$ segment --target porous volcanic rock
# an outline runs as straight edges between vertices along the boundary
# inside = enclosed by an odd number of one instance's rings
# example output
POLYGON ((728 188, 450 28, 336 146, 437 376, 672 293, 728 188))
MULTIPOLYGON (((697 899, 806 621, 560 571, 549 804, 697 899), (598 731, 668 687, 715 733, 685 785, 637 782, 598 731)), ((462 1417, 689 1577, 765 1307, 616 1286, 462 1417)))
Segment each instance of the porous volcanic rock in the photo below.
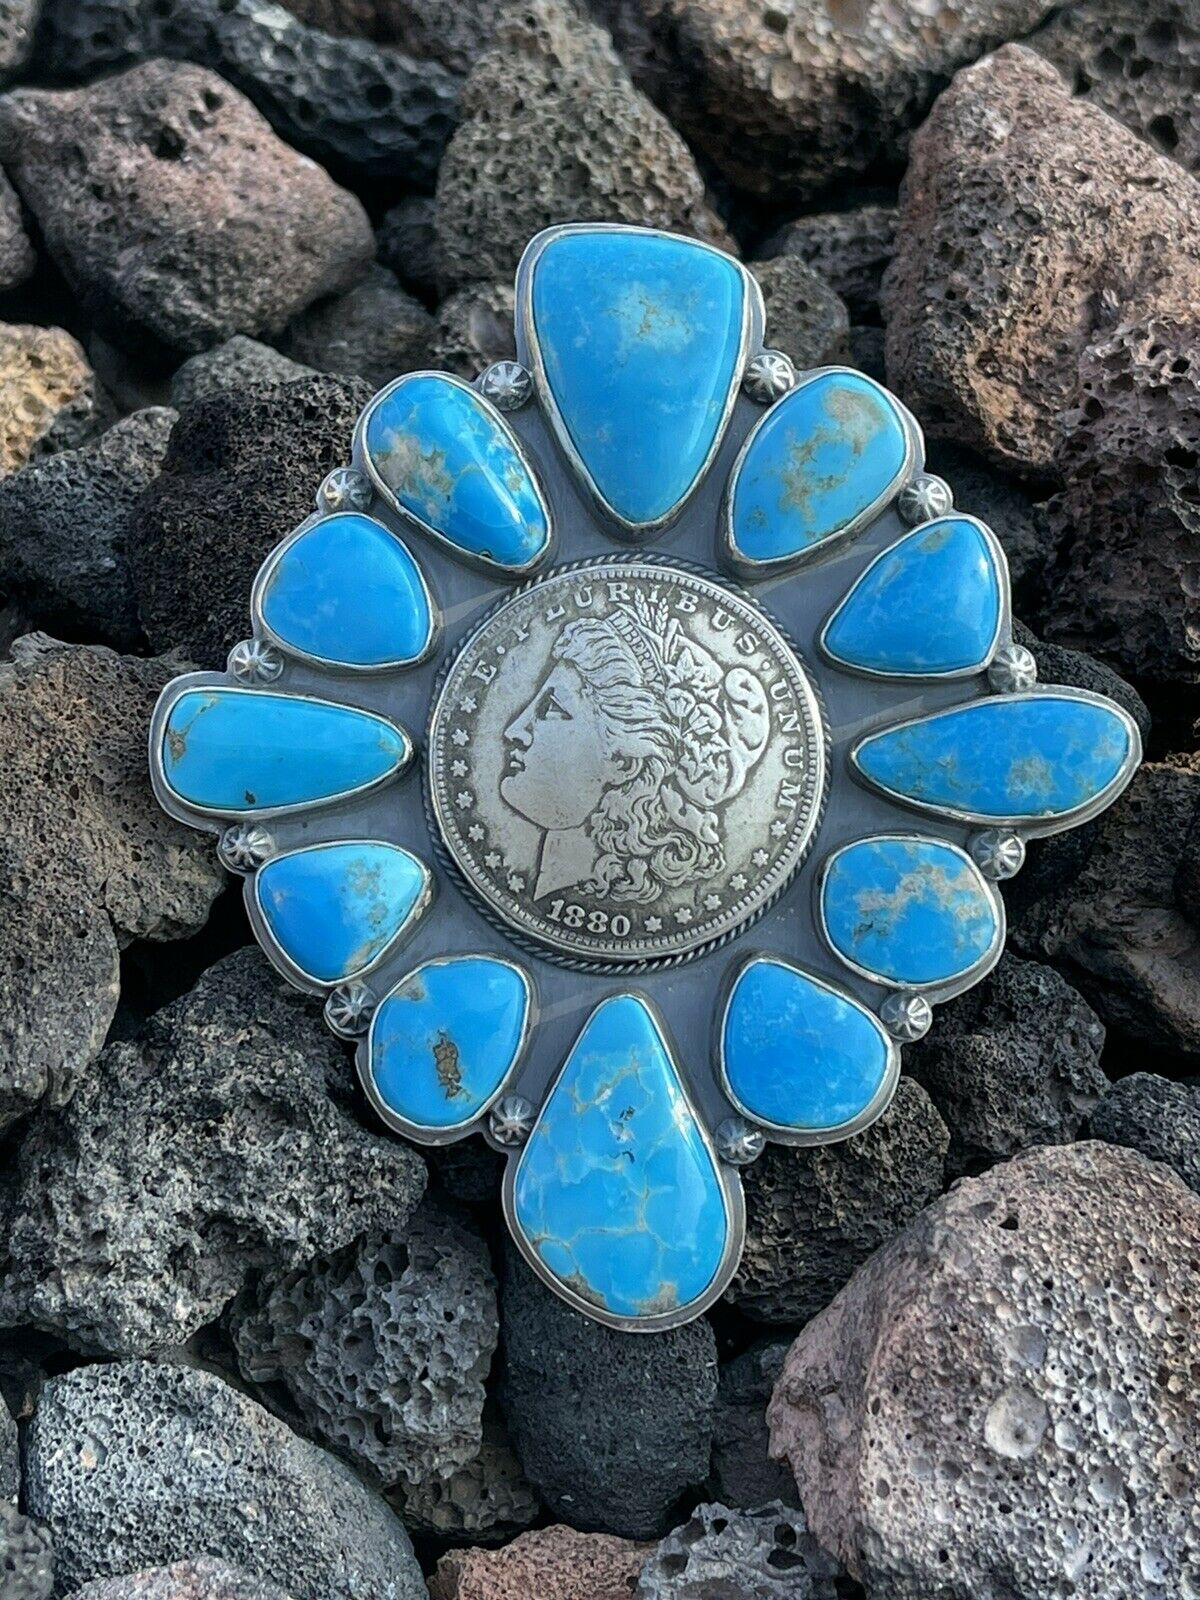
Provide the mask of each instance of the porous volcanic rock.
POLYGON ((25 230, 19 198, 7 178, 0 171, 0 290, 12 289, 26 280, 36 267, 36 254, 25 230))
POLYGON ((1200 1200, 1167 1168, 1110 1145, 1085 1143, 1032 1150, 958 1185, 876 1255, 795 1342, 769 1409, 773 1449, 790 1460, 813 1533, 871 1593, 899 1599, 995 1594, 1174 1600, 1200 1568, 1200 1534, 1193 1491, 1198 1469, 1192 1376, 1199 1351, 1193 1310, 1200 1287, 1200 1200))
POLYGON ((698 1505, 689 1520, 663 1539, 644 1564, 633 1592, 635 1600, 762 1600, 837 1600, 836 1565, 809 1534, 802 1511, 776 1501, 747 1512, 714 1503, 698 1505))
POLYGON ((514 291, 511 282, 469 284, 447 296, 438 308, 431 350, 431 365, 472 380, 495 361, 515 358, 514 291))
POLYGON ((798 217, 774 232, 757 250, 762 261, 783 255, 797 255, 804 259, 845 303, 855 322, 876 323, 880 316, 879 298, 882 276, 894 253, 897 216, 894 206, 869 204, 844 211, 816 213, 798 217))
POLYGON ((408 195, 387 211, 379 222, 376 233, 378 259, 407 287, 416 289, 428 297, 436 292, 438 280, 436 230, 436 203, 430 195, 408 195))
POLYGON ((277 331, 312 299, 350 287, 374 253, 373 237, 363 206, 315 165, 281 142, 248 100, 215 73, 193 65, 155 60, 79 90, 14 90, 0 102, 0 158, 39 224, 47 248, 85 311, 111 339, 190 354, 234 335, 277 331))
POLYGON ((1100 334, 1130 320, 1195 304, 1200 296, 1200 183, 1096 107, 1072 98, 1068 86, 1045 60, 1020 46, 1009 46, 956 76, 913 141, 911 160, 902 186, 895 257, 883 280, 889 377, 930 434, 977 449, 1004 468, 1051 476, 1060 466, 1060 415, 1076 401, 1079 359, 1100 334))
POLYGON ((727 1505, 756 1506, 775 1500, 796 1504, 794 1481, 785 1467, 770 1458, 765 1409, 789 1348, 790 1339, 760 1340, 720 1368, 718 1400, 714 1415, 711 1479, 714 1495, 727 1505))
POLYGON ((41 0, 3 0, 0 4, 0 78, 6 78, 25 65, 33 46, 41 0))
POLYGON ((233 1566, 220 1558, 200 1557, 119 1577, 98 1579, 75 1591, 68 1600, 292 1600, 275 1583, 233 1566))
POLYGON ((171 379, 170 393, 171 405, 178 409, 195 401, 232 391, 238 392, 271 383, 315 376, 315 369, 293 360, 273 347, 244 335, 235 335, 224 343, 190 357, 177 368, 171 379))
POLYGON ((1092 1137, 1137 1150, 1148 1158, 1170 1165, 1191 1188, 1200 1194, 1200 1086, 1196 1082, 1180 1083, 1146 1072, 1137 1072, 1116 1082, 1092 1113, 1087 1126, 1092 1137))
POLYGON ((757 1320, 780 1324, 801 1324, 826 1305, 860 1263, 941 1191, 949 1134, 926 1091, 912 1079, 902 1077, 891 1105, 869 1129, 844 1143, 807 1148, 769 1144, 764 1155, 743 1173, 747 1213, 743 1258, 725 1297, 757 1320))
POLYGON ((641 1563, 653 1546, 602 1533, 580 1532, 566 1525, 555 1525, 523 1533, 499 1550, 476 1548, 453 1550, 443 1556, 429 1582, 430 1600, 511 1600, 518 1595, 543 1600, 628 1600, 641 1563))
POLYGON ((615 1531, 633 1539, 660 1535, 679 1496, 707 1477, 717 1385, 716 1345, 711 1326, 705 1319, 637 1340, 591 1320, 559 1300, 510 1249, 501 1300, 503 1362, 500 1395, 513 1445, 528 1477, 552 1514, 582 1528, 615 1531))
POLYGON ((367 1231, 402 1231, 421 1194, 425 1175, 418 1155, 400 1142, 366 1131, 351 1115, 349 1074, 338 1042, 323 1032, 313 1003, 286 988, 258 952, 244 948, 209 969, 193 990, 154 1015, 137 1041, 111 1043, 64 1110, 31 1120, 14 1155, 12 1208, 3 1230, 0 1323, 34 1323, 79 1348, 130 1354, 176 1345, 219 1315, 251 1278, 335 1253, 367 1231))
POLYGON ((506 0, 296 0, 287 0, 287 9, 312 26, 334 34, 347 34, 399 46, 417 57, 438 60, 454 72, 465 73, 479 53, 487 47, 506 0))
POLYGON ((463 1465, 443 1477, 430 1478, 418 1484, 402 1484, 388 1494, 410 1530, 445 1539, 484 1539, 491 1543, 532 1523, 538 1518, 540 1507, 537 1495, 524 1476, 497 1409, 489 1403, 483 1414, 482 1436, 476 1453, 463 1465))
POLYGON ((285 1424, 213 1373, 179 1365, 127 1361, 81 1367, 47 1382, 28 1430, 26 1490, 31 1510, 48 1523, 54 1536, 56 1580, 63 1592, 95 1579, 186 1559, 197 1551, 216 1549, 249 1573, 281 1585, 297 1600, 428 1600, 421 1573, 401 1521, 340 1461, 291 1432, 285 1424))
POLYGON ((0 1501, 6 1500, 14 1502, 18 1501, 20 1482, 19 1441, 17 1425, 7 1405, 0 1398, 0 1501))
POLYGON ((10 1502, 0 1500, 0 1592, 6 1600, 49 1600, 54 1591, 53 1556, 49 1531, 43 1524, 23 1514, 10 1502))
POLYGON ((76 339, 60 328, 0 323, 0 475, 14 471, 34 457, 77 446, 103 426, 109 415, 109 403, 76 339))
POLYGON ((340 375, 361 377, 376 391, 404 372, 429 367, 434 323, 429 311, 401 287, 393 274, 375 262, 362 282, 343 294, 310 307, 291 323, 286 336, 286 350, 294 359, 314 369, 340 375))
POLYGON ((127 548, 142 624, 153 648, 181 647, 202 666, 221 667, 231 646, 249 633, 248 600, 253 579, 266 554, 312 511, 315 493, 328 470, 348 462, 354 422, 372 392, 363 381, 322 375, 300 381, 284 380, 242 391, 234 389, 191 404, 181 413, 159 475, 132 507, 127 534, 127 548))
POLYGON ((848 355, 849 316, 845 305, 829 284, 799 256, 792 254, 757 263, 752 268, 762 290, 765 310, 765 342, 769 347, 782 350, 791 357, 798 371, 823 365, 844 363, 848 355))

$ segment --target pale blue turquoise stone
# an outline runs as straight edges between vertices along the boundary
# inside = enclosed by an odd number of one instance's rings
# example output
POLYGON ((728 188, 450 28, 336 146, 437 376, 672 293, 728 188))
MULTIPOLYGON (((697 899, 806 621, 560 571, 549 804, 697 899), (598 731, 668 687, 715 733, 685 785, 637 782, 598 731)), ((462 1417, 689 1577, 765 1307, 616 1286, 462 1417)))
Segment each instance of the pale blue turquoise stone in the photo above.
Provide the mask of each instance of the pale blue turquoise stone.
POLYGON ((167 716, 161 748, 164 777, 171 790, 185 803, 210 812, 239 814, 320 803, 372 785, 401 770, 411 755, 411 742, 398 727, 367 711, 283 694, 214 686, 185 691, 167 716))
POLYGON ((521 974, 509 963, 480 956, 465 956, 427 963, 407 975, 379 1006, 371 1030, 368 1068, 376 1096, 391 1113, 421 1127, 436 1130, 456 1126, 476 1117, 494 1097, 518 1058, 528 1020, 529 989, 521 974))
POLYGON ((723 1188, 714 1159, 693 1116, 668 1047, 644 1002, 623 994, 601 1003, 580 1033, 519 1160, 513 1186, 513 1222, 549 1273, 588 1303, 612 1315, 639 1319, 686 1306, 698 1299, 712 1283, 724 1255, 729 1224, 723 1188))
POLYGON ((321 519, 294 539, 274 562, 263 586, 260 604, 265 625, 285 648, 329 662, 361 668, 402 666, 421 657, 429 645, 433 628, 432 610, 419 569, 403 543, 379 523, 359 513, 341 513, 321 519))
POLYGON ((303 974, 317 983, 337 984, 369 969, 378 961, 412 917, 428 886, 427 868, 405 850, 380 840, 312 846, 275 857, 260 869, 254 881, 254 892, 265 927, 277 947, 303 974))
POLYGON ((416 374, 401 379, 373 401, 364 427, 364 449, 392 504, 432 529, 467 556, 507 569, 521 569, 535 562, 550 544, 550 521, 541 495, 505 421, 474 391, 438 374, 416 374))
POLYGON ((963 853, 940 841, 882 837, 864 839, 845 848, 831 861, 820 892, 826 933, 833 950, 848 961, 891 984, 920 986, 950 981, 971 971, 993 948, 1001 933, 1000 912, 977 868, 963 853))
POLYGON ((1001 622, 1002 586, 993 547, 979 526, 966 518, 949 517, 915 529, 875 559, 826 626, 824 649, 840 663, 872 672, 902 676, 929 676, 983 669, 990 657, 1001 622))
POLYGON ((862 375, 832 372, 803 383, 772 407, 751 438, 730 492, 730 532, 735 553, 749 561, 772 563, 798 557, 841 532, 879 500, 898 489, 909 457, 907 434, 898 406, 882 387, 862 375))
POLYGON ((1049 691, 1028 696, 994 696, 937 713, 912 724, 874 734, 860 744, 853 758, 867 779, 897 797, 934 810, 948 809, 975 821, 1044 821, 1064 818, 1094 802, 1117 780, 1131 753, 1132 734, 1128 722, 1112 703, 1081 700, 1049 691))
POLYGON ((693 241, 614 230, 562 235, 549 243, 536 260, 532 284, 532 324, 550 394, 567 434, 604 502, 630 525, 652 524, 667 517, 692 489, 723 429, 730 396, 740 377, 746 286, 741 268, 722 254, 693 241))
POLYGON ((888 1038, 877 1018, 860 1004, 780 960, 760 956, 747 964, 736 981, 727 1004, 722 1033, 723 1066, 732 1098, 748 1116, 768 1124, 804 1132, 834 1131, 863 1113, 877 1095, 887 1075, 892 1053, 888 1038))

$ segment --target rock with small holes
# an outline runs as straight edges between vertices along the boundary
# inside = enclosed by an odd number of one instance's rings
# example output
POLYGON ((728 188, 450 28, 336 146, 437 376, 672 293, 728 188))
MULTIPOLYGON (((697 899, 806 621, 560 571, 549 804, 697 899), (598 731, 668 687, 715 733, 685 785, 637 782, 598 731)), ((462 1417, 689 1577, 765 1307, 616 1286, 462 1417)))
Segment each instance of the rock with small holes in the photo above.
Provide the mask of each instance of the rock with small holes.
POLYGON ((883 297, 889 374, 893 385, 921 419, 929 435, 969 446, 1017 473, 1050 475, 1062 468, 1062 414, 1077 402, 1080 357, 1103 335, 1134 319, 1193 305, 1200 299, 1200 183, 1093 105, 1075 99, 1052 66, 1029 50, 1012 45, 957 75, 916 137, 901 194, 895 257, 885 276, 883 297))
POLYGON ((704 186, 689 149, 668 121, 633 85, 604 31, 583 18, 569 0, 532 0, 501 18, 493 46, 475 65, 462 93, 463 124, 455 131, 438 172, 436 221, 440 277, 449 285, 510 279, 528 239, 542 228, 568 220, 624 222, 676 230, 726 245, 729 236, 706 202, 704 186))
POLYGON ((109 403, 78 342, 61 328, 0 323, 0 475, 14 471, 32 459, 76 446, 103 427, 110 414, 109 403))
POLYGON ((377 226, 376 235, 378 259, 407 287, 428 296, 436 292, 438 281, 436 226, 436 203, 430 195, 408 195, 385 213, 377 226))
POLYGON ((287 332, 285 346, 291 357, 316 370, 365 379, 373 389, 380 389, 402 373, 438 364, 430 360, 435 325, 429 311, 401 287, 393 274, 381 265, 373 264, 362 282, 341 296, 319 302, 294 319, 287 332))
POLYGON ((421 1194, 425 1175, 418 1155, 395 1140, 366 1131, 353 1117, 342 1049, 322 1028, 313 1003, 287 989, 257 952, 246 948, 210 968, 193 990, 154 1015, 136 1042, 111 1043, 65 1109, 32 1120, 14 1154, 12 1207, 1 1235, 0 1322, 34 1324, 85 1350, 138 1354, 180 1343, 219 1315, 251 1279, 293 1270, 314 1257, 334 1255, 366 1232, 402 1231, 421 1194))
POLYGON ((36 265, 36 254, 26 231, 19 200, 7 177, 0 171, 0 290, 9 290, 23 283, 32 273, 36 265))
POLYGON ((495 1543, 537 1520, 540 1508, 537 1496, 524 1476, 499 1415, 490 1405, 484 1409, 481 1440, 471 1459, 444 1476, 435 1477, 416 1484, 401 1484, 388 1495, 411 1531, 445 1539, 479 1539, 495 1543))
POLYGON ((777 1501, 751 1511, 734 1510, 716 1503, 698 1505, 688 1521, 668 1535, 644 1563, 634 1592, 634 1600, 768 1600, 837 1600, 837 1566, 811 1538, 802 1511, 777 1501))
POLYGON ((13 1503, 0 1500, 0 1594, 7 1600, 49 1600, 54 1592, 53 1554, 49 1529, 38 1521, 21 1513, 13 1503))
POLYGON ((785 1325, 802 1323, 826 1305, 858 1265, 941 1191, 949 1133, 925 1090, 910 1078, 901 1078, 893 1102, 871 1128, 844 1143, 806 1148, 773 1145, 742 1176, 747 1208, 746 1239, 741 1262, 725 1297, 756 1320, 785 1325))
POLYGON ((231 1565, 223 1559, 201 1556, 119 1577, 98 1579, 75 1591, 67 1600, 292 1600, 289 1596, 272 1581, 231 1565))
POLYGON ((401 1521, 339 1460, 292 1433, 286 1425, 214 1373, 186 1366, 138 1360, 83 1366, 46 1382, 28 1431, 26 1490, 31 1511, 48 1523, 55 1541, 56 1580, 62 1593, 96 1579, 172 1563, 213 1548, 246 1572, 281 1586, 297 1600, 428 1600, 419 1568, 401 1521))
POLYGON ((759 247, 758 255, 765 260, 784 255, 797 255, 807 262, 845 303, 855 322, 878 322, 880 313, 879 301, 882 276, 895 251, 896 209, 889 205, 867 204, 844 211, 818 213, 801 216, 779 228, 759 247))
POLYGON ((9 78, 25 65, 33 49, 35 32, 38 24, 41 0, 0 0, 0 78, 9 78))
POLYGON ((605 1533, 578 1532, 570 1526, 554 1525, 522 1534, 500 1550, 473 1548, 453 1550, 442 1557, 429 1583, 430 1600, 512 1600, 518 1596, 539 1600, 628 1600, 643 1559, 653 1547, 605 1533))
POLYGON ((16 1422, 4 1401, 0 1398, 0 1501, 16 1502, 19 1497, 20 1480, 19 1439, 16 1422))
POLYGON ((512 1441, 528 1478, 552 1514, 582 1528, 611 1530, 632 1538, 650 1538, 664 1531, 672 1508, 685 1491, 702 1482, 708 1473, 717 1382, 716 1346, 712 1328, 704 1318, 639 1340, 594 1321, 560 1301, 510 1250, 502 1295, 503 1362, 500 1395, 512 1441))
POLYGON ((287 9, 312 26, 334 34, 347 34, 401 47, 418 58, 437 60, 454 72, 464 73, 490 41, 506 0, 404 0, 398 5, 395 0, 287 0, 287 9))
POLYGON ((498 1334, 496 1293, 485 1244, 478 1234, 440 1206, 425 1200, 402 1233, 367 1234, 331 1261, 311 1264, 281 1275, 259 1278, 230 1321, 240 1369, 253 1383, 282 1385, 309 1429, 322 1441, 387 1483, 423 1483, 465 1466, 479 1451, 485 1382, 498 1334))
POLYGON ((1200 1193, 1200 1085, 1194 1080, 1183 1084, 1146 1072, 1138 1072, 1115 1082, 1092 1113, 1087 1127, 1092 1137, 1137 1150, 1146 1157, 1171 1166, 1192 1189, 1200 1193))
POLYGON ((799 371, 824 365, 845 363, 848 353, 849 316, 845 305, 828 283, 797 254, 786 254, 755 264, 752 269, 762 289, 766 320, 766 342, 769 347, 785 351, 799 371))
POLYGON ((1070 1142, 1109 1086, 1099 1062, 1106 1031, 1093 1010, 1067 982, 1051 968, 1009 954, 985 980, 939 1013, 935 1029, 906 1055, 906 1067, 926 1088, 951 1132, 947 1168, 955 1176, 1008 1157, 1032 1145, 1070 1142))
POLYGON ((1200 1533, 1194 1488, 1200 1466, 1193 1408, 1193 1371, 1200 1352, 1192 1309, 1200 1292, 1200 1199, 1168 1168, 1102 1143, 1033 1149, 958 1185, 869 1261, 794 1344, 769 1409, 773 1450, 790 1461, 812 1531, 870 1592, 900 1600, 999 1594, 1109 1600, 1115 1595, 1174 1600, 1200 1583, 1200 1533))
POLYGON ((171 404, 177 409, 196 401, 270 384, 315 376, 315 369, 290 358, 273 347, 244 335, 235 335, 224 343, 190 357, 177 368, 171 380, 170 393, 171 404))
POLYGON ((788 1339, 760 1340, 721 1367, 714 1421, 711 1478, 713 1493, 727 1505, 758 1506, 777 1499, 795 1505, 795 1484, 785 1467, 770 1458, 765 1409, 789 1347, 788 1339))
POLYGON ((446 297, 437 310, 431 355, 431 365, 472 381, 495 361, 515 359, 514 294, 511 282, 470 284, 446 297))
POLYGON ((159 476, 140 496, 132 509, 127 532, 127 549, 142 625, 153 648, 180 646, 202 666, 223 667, 229 649, 249 632, 248 595, 258 567, 279 541, 312 512, 315 494, 326 473, 348 461, 354 422, 372 392, 364 381, 323 375, 221 393, 187 406, 174 430, 159 476))
POLYGON ((233 336, 276 331, 312 300, 351 286, 374 253, 373 235, 362 205, 318 167, 284 144, 248 100, 216 74, 201 67, 155 60, 78 90, 16 90, 0 101, 0 155, 83 311, 114 341, 189 354, 233 336))

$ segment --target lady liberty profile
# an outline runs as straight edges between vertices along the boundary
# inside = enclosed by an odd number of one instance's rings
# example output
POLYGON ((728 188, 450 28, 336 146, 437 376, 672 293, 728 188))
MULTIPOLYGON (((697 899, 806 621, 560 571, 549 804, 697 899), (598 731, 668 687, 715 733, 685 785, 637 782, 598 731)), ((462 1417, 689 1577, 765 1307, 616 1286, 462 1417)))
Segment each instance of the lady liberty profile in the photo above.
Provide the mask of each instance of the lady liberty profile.
POLYGON ((534 899, 576 885, 591 894, 626 903, 651 904, 665 891, 710 878, 725 867, 720 812, 741 790, 767 745, 770 727, 767 693, 761 680, 743 665, 726 670, 707 649, 688 638, 666 604, 637 595, 605 616, 584 616, 564 625, 551 650, 551 666, 530 701, 504 731, 510 754, 499 792, 506 804, 543 831, 534 899))

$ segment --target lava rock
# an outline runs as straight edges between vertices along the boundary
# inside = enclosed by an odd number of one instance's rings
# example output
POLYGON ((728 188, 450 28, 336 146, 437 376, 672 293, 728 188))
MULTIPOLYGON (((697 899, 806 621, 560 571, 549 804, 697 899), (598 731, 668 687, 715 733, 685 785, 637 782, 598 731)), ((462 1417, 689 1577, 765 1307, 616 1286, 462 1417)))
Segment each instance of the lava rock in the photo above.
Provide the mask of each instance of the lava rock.
POLYGON ((762 290, 766 316, 766 344, 789 355, 799 371, 824 365, 844 363, 848 355, 849 319, 846 306, 820 275, 798 255, 783 255, 754 265, 753 270, 762 290))
POLYGON ((472 381, 496 360, 515 359, 514 292, 511 282, 490 284, 471 284, 449 295, 438 308, 431 350, 431 365, 472 381))
POLYGON ((54 630, 100 638, 118 648, 136 648, 142 637, 125 551, 126 522, 134 499, 157 474, 176 416, 172 410, 155 407, 124 419, 84 446, 34 461, 0 482, 0 584, 38 624, 54 630))
POLYGON ((627 1600, 642 1562, 652 1547, 608 1534, 579 1532, 569 1526, 555 1525, 522 1534, 500 1550, 474 1548, 453 1550, 442 1557, 429 1583, 430 1600, 510 1600, 517 1595, 544 1600, 627 1600))
POLYGON ((72 1595, 68 1600, 290 1600, 289 1596, 272 1582, 230 1565, 223 1560, 206 1555, 116 1578, 102 1578, 86 1584, 72 1595))
POLYGON ((82 309, 113 340, 191 354, 240 333, 275 332, 315 298, 350 287, 374 253, 373 235, 361 204, 313 164, 282 143, 250 102, 212 71, 156 59, 80 90, 16 90, 0 101, 0 155, 82 309))
POLYGON ((427 309, 401 288, 393 273, 374 263, 363 282, 341 296, 315 304, 293 321, 286 335, 286 349, 293 358, 319 371, 364 378, 375 391, 402 373, 434 365, 429 354, 435 324, 427 309))
POLYGON ((316 376, 315 369, 293 360, 273 347, 243 335, 236 335, 224 343, 187 359, 178 367, 171 380, 170 397, 172 406, 178 409, 195 401, 272 384, 316 376))
POLYGON ((37 263, 36 254, 26 232, 18 196, 6 177, 0 172, 0 290, 9 290, 23 283, 32 273, 37 263))
POLYGON ((799 217, 774 232, 760 247, 757 255, 764 260, 786 255, 798 255, 812 267, 846 305, 855 322, 876 323, 880 320, 880 290, 882 275, 894 255, 897 215, 893 206, 870 204, 846 211, 817 213, 799 217))
POLYGON ((703 183, 688 147, 658 110, 634 87, 604 31, 580 15, 567 0, 532 0, 502 16, 493 47, 476 64, 462 91, 463 122, 452 137, 438 173, 436 221, 440 278, 451 287, 473 280, 497 281, 511 278, 526 243, 539 229, 568 220, 626 222, 674 230, 728 245, 728 234, 706 203, 703 183))
POLYGON ((288 0, 287 9, 309 24, 332 34, 346 34, 397 45, 418 57, 437 60, 454 72, 465 73, 490 41, 505 0, 405 0, 398 6, 394 0, 288 0))
POLYGON ((0 664, 0 810, 6 819, 0 853, 0 1129, 7 1127, 43 1099, 61 1106, 102 1046, 119 997, 119 948, 134 939, 172 939, 199 929, 225 880, 207 840, 168 818, 155 803, 146 779, 146 729, 157 694, 182 665, 178 659, 121 657, 104 648, 63 645, 38 634, 15 641, 9 662, 0 664))
POLYGON ((76 446, 104 426, 109 414, 109 403, 77 341, 60 328, 0 323, 0 475, 14 471, 33 458, 76 446))
POLYGON ((1190 0, 1157 0, 1149 7, 1132 0, 1085 0, 1080 4, 1061 9, 1027 42, 1055 65, 1072 84, 1074 93, 1109 113, 1163 153, 1200 175, 1200 116, 1195 87, 1200 78, 1200 18, 1190 0))
POLYGON ((32 51, 40 6, 40 0, 4 0, 0 5, 0 78, 8 78, 25 65, 32 51))
POLYGON ((254 576, 265 557, 288 532, 311 514, 315 494, 326 473, 349 460, 353 425, 372 392, 361 380, 319 376, 223 393, 187 406, 175 428, 159 476, 136 501, 128 522, 127 549, 142 625, 153 648, 181 646, 202 666, 221 667, 231 646, 249 633, 248 599, 254 576))
POLYGON ((470 1460, 445 1476, 401 1486, 388 1495, 410 1530, 442 1539, 501 1539, 537 1520, 540 1508, 535 1492, 525 1478, 498 1413, 485 1406, 481 1442, 470 1460))
POLYGON ((1200 183, 1095 107, 1072 99, 1069 88, 1047 62, 1026 49, 1012 45, 957 75, 916 137, 902 190, 895 257, 885 276, 883 296, 889 375, 930 435, 975 448, 1001 466, 1022 473, 1053 475, 1060 466, 1060 415, 1076 402, 1079 358, 1099 334, 1131 319, 1196 303, 1200 293, 1200 183))
POLYGON ((53 1556, 49 1530, 39 1522, 20 1513, 15 1505, 5 1501, 0 1501, 0 1592, 6 1600, 49 1600, 54 1592, 53 1556))
POLYGON ((282 1585, 298 1600, 427 1600, 424 1584, 406 1532, 397 1518, 339 1461, 293 1434, 283 1423, 211 1372, 147 1361, 126 1361, 79 1368, 46 1383, 28 1432, 26 1490, 31 1511, 48 1522, 54 1538, 57 1583, 64 1592, 91 1580, 185 1559, 199 1550, 215 1549, 252 1574, 282 1585))
POLYGON ((33 1119, 14 1154, 12 1211, 3 1230, 0 1322, 34 1324, 79 1347, 129 1355, 181 1343, 223 1311, 250 1279, 335 1253, 365 1232, 402 1231, 420 1196, 425 1175, 419 1157, 406 1146, 366 1131, 350 1114, 348 1073, 339 1044, 322 1031, 314 1004, 284 987, 258 952, 246 948, 206 971, 194 989, 153 1016, 138 1041, 111 1043, 64 1110, 33 1119))
POLYGON ((907 1067, 928 1092, 951 1133, 946 1169, 955 1176, 1006 1158, 1031 1145, 1070 1143, 1109 1085, 1099 1063, 1105 1037, 1104 1026, 1082 998, 1054 969, 1007 954, 989 977, 938 1013, 937 1027, 907 1054, 907 1067))
POLYGON ((715 1503, 698 1505, 688 1522, 668 1535, 644 1564, 633 1592, 635 1600, 706 1600, 715 1595, 730 1600, 837 1600, 836 1565, 809 1534, 802 1511, 775 1501, 749 1513, 715 1503))
POLYGON ((714 1423, 711 1480, 715 1496, 728 1505, 759 1506, 776 1499, 795 1506, 795 1484, 786 1468, 770 1459, 765 1409, 789 1348, 789 1340, 761 1340, 721 1367, 714 1423))
POLYGON ((1111 1144, 1132 1148, 1147 1157, 1172 1167, 1191 1188, 1200 1193, 1200 1085, 1179 1083, 1147 1072, 1138 1072, 1116 1082, 1092 1113, 1088 1123, 1091 1136, 1111 1144))
POLYGON ((634 1539, 661 1534, 678 1497, 707 1477, 717 1385, 716 1339, 703 1318, 648 1338, 635 1339, 591 1320, 559 1300, 510 1250, 501 1303, 504 1359, 500 1395, 513 1444, 526 1474, 553 1515, 581 1528, 611 1530, 634 1539))
POLYGON ((742 1260, 725 1297, 755 1319, 776 1324, 802 1324, 828 1303, 858 1265, 941 1191, 949 1133, 924 1089, 910 1078, 901 1078, 891 1105, 869 1129, 845 1143, 807 1148, 773 1145, 742 1176, 747 1208, 746 1237, 742 1260))
POLYGON ((851 366, 886 386, 885 336, 882 328, 869 325, 852 325, 849 330, 848 340, 851 366))
POLYGON ((1200 1559, 1200 1535, 1191 1488, 1198 1466, 1190 1404, 1197 1345, 1193 1318, 1180 1314, 1200 1293, 1200 1201, 1169 1169, 1105 1144, 1034 1149, 957 1186, 875 1256, 794 1344, 769 1410, 773 1449, 790 1460, 813 1533, 870 1592, 904 1600, 953 1595, 1071 1593, 1080 1600, 1109 1600, 1115 1593, 1167 1600, 1200 1559))
POLYGON ((4 1401, 0 1398, 0 1501, 18 1501, 20 1486, 19 1440, 16 1422, 4 1401))
POLYGON ((380 263, 393 272, 403 285, 428 297, 436 292, 438 279, 436 225, 436 204, 431 196, 409 195, 385 213, 376 230, 377 255, 380 263))
POLYGON ((957 508, 980 519, 995 532, 1007 557, 1015 606, 1023 617, 1039 616, 1045 603, 1046 575, 1054 553, 1055 539, 1044 518, 1022 485, 967 450, 939 441, 930 446, 927 463, 929 470, 943 477, 952 488, 957 508))
POLYGON ((311 1432, 386 1483, 422 1483, 467 1465, 479 1451, 485 1381, 499 1332, 495 1285, 484 1240, 440 1207, 425 1200, 402 1233, 366 1235, 333 1261, 258 1280, 232 1319, 231 1330, 241 1372, 254 1383, 281 1383, 311 1432))

